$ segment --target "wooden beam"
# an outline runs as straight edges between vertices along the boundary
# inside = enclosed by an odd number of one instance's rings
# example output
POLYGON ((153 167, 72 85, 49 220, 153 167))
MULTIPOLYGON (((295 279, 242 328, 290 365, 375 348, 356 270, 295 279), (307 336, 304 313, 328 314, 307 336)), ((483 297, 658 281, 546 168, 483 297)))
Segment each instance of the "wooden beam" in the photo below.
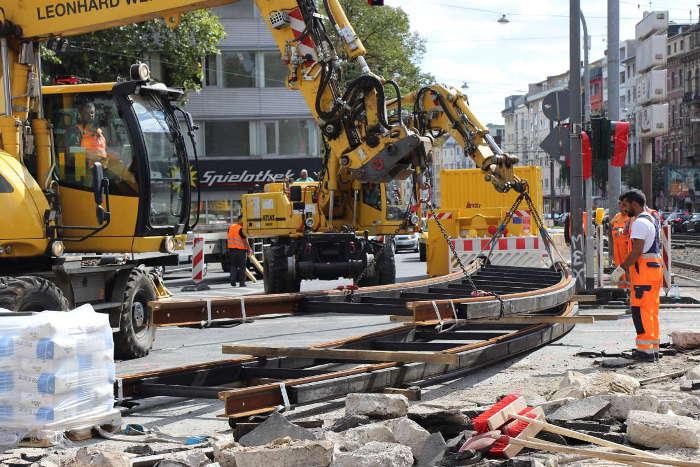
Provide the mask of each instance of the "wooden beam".
POLYGON ((459 355, 437 352, 384 351, 356 349, 324 349, 301 347, 272 347, 226 344, 221 347, 224 354, 234 354, 251 355, 261 357, 290 357, 356 361, 400 362, 404 363, 417 362, 443 364, 459 364, 459 355))

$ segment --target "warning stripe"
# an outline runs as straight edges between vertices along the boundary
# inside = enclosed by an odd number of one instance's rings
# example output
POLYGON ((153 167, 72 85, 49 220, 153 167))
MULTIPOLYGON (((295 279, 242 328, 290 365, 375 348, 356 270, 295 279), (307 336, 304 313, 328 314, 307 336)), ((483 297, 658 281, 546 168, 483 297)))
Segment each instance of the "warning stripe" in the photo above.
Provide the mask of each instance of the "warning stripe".
MULTIPOLYGON (((299 8, 296 8, 288 14, 290 21, 290 26, 293 32, 295 39, 299 39, 303 34, 306 29, 306 24, 304 21, 303 16, 299 8)), ((298 51, 301 56, 310 56, 312 61, 317 61, 316 47, 310 35, 306 35, 297 46, 298 51)))
POLYGON ((200 283, 203 279, 204 261, 204 245, 205 241, 204 237, 194 237, 193 241, 192 280, 196 283, 200 283))
MULTIPOLYGON (((512 237, 500 238, 497 243, 495 249, 498 251, 523 250, 540 250, 540 244, 539 237, 533 236, 525 236, 523 237, 512 237)), ((471 252, 490 251, 490 244, 491 240, 487 238, 462 238, 457 240, 452 239, 450 241, 458 252, 471 252)))

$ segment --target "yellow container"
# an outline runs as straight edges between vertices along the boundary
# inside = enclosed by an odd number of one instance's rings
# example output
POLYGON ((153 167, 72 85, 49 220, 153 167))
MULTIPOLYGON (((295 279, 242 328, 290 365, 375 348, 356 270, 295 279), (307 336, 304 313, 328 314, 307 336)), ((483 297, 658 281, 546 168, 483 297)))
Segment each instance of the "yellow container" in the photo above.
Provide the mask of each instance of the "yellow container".
MULTIPOLYGON (((518 198, 518 193, 512 190, 507 193, 500 193, 495 190, 490 182, 485 181, 483 173, 480 169, 461 169, 459 170, 441 170, 440 175, 441 204, 437 212, 443 226, 450 237, 489 238, 518 198)), ((427 272, 432 276, 448 274, 448 247, 434 221, 429 218, 428 229, 431 234, 428 239, 427 272)), ((541 168, 537 166, 522 166, 515 168, 515 174, 528 182, 530 195, 538 212, 542 215, 543 207, 543 194, 541 176, 541 168)), ((530 213, 523 212, 523 216, 508 225, 506 236, 540 235, 530 213)), ((519 207, 519 211, 530 211, 524 200, 519 207)))

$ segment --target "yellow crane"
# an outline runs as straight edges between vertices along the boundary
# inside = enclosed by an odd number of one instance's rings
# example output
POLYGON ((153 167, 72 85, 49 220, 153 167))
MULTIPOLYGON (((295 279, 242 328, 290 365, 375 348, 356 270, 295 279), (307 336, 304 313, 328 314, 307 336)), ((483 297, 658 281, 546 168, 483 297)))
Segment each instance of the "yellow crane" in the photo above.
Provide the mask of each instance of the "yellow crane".
MULTIPOLYGON (((192 118, 174 105, 181 92, 149 81, 147 66, 133 65, 129 82, 41 86, 40 41, 55 37, 64 37, 161 17, 175 28, 182 12, 234 3, 230 0, 0 0, 0 113, 0 203, 5 215, 0 227, 0 306, 11 310, 64 309, 87 301, 111 316, 118 353, 129 358, 148 353, 155 333, 147 302, 167 293, 145 266, 160 265, 169 254, 183 247, 184 234, 190 229, 190 162, 185 147, 185 136, 194 137, 192 118), (188 123, 186 132, 178 126, 178 113, 188 123)), ((272 238, 266 255, 265 290, 271 292, 298 290, 301 278, 353 277, 362 283, 386 283, 394 280, 393 253, 369 236, 394 234, 409 230, 420 220, 420 197, 431 155, 432 136, 400 118, 390 119, 385 91, 389 86, 400 96, 398 85, 372 73, 364 58, 366 51, 337 0, 323 0, 323 12, 314 0, 254 0, 288 66, 287 87, 301 92, 320 127, 326 149, 324 167, 319 182, 267 185, 264 192, 243 196, 244 226, 248 236, 272 238), (340 75, 341 60, 353 61, 362 74, 345 85, 340 75), (412 193, 402 200, 386 186, 397 180, 412 180, 412 193), (336 51, 334 37, 342 44, 342 52, 336 51)), ((515 160, 501 153, 479 125, 463 135, 465 142, 499 190, 517 185, 510 168, 515 160)), ((458 103, 458 110, 475 122, 465 103, 458 103)), ((448 99, 443 106, 455 105, 448 99)))

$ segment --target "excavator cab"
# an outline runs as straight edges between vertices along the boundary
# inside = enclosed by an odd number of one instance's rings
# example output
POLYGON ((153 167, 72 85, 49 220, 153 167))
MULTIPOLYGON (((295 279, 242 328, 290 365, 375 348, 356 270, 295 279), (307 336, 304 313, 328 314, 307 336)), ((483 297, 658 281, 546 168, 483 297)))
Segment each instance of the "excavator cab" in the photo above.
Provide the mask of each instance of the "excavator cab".
POLYGON ((53 141, 55 167, 53 174, 58 185, 57 200, 62 207, 57 228, 57 237, 62 239, 68 252, 127 252, 134 253, 180 249, 189 226, 190 194, 190 169, 185 144, 172 101, 182 96, 180 91, 140 81, 117 83, 71 84, 42 87, 43 105, 53 141), (104 187, 109 212, 99 213, 107 209, 100 192, 100 186, 104 187), (102 207, 94 208, 98 197, 102 207))

